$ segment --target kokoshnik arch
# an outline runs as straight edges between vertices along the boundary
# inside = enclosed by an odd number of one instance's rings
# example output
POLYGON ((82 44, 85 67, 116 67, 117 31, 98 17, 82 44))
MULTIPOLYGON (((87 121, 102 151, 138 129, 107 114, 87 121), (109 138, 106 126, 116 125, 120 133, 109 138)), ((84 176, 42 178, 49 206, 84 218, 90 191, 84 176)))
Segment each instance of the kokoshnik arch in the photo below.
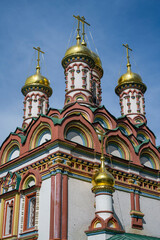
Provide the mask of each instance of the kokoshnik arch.
POLYGON ((67 240, 82 239, 86 240, 127 239, 160 239, 160 219, 159 215, 160 207, 160 181, 159 177, 160 157, 160 149, 156 145, 154 133, 147 126, 147 120, 145 112, 145 102, 144 95, 147 88, 138 74, 132 72, 129 54, 132 50, 127 44, 123 45, 127 51, 127 72, 119 78, 115 91, 120 101, 121 116, 116 118, 101 105, 102 97, 101 80, 103 76, 103 68, 99 56, 88 48, 85 39, 85 25, 89 26, 84 17, 74 16, 78 22, 76 44, 67 49, 62 62, 65 78, 65 100, 63 109, 49 108, 49 99, 53 93, 49 80, 41 74, 40 55, 45 53, 38 47, 33 49, 38 53, 36 73, 28 78, 22 88, 22 92, 24 96, 24 113, 22 127, 19 127, 4 140, 0 150, 0 239, 67 240))

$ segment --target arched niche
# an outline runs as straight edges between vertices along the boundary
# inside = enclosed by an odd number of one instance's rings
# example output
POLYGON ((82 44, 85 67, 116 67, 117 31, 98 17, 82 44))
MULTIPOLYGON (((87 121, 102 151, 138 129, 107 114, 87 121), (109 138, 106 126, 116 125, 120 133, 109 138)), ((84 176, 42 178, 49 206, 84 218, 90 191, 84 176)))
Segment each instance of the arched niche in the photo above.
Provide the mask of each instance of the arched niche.
POLYGON ((66 139, 73 142, 77 143, 83 146, 93 148, 93 143, 92 136, 88 129, 85 126, 78 122, 76 122, 68 124, 66 128, 65 129, 65 134, 64 132, 65 138, 66 139))
POLYGON ((140 163, 144 166, 154 169, 159 169, 160 165, 159 167, 159 160, 157 156, 152 150, 148 149, 145 149, 141 152, 140 157, 140 163))
POLYGON ((6 147, 4 150, 3 154, 2 155, 2 164, 13 160, 19 157, 20 153, 19 143, 15 140, 12 140, 6 147))
POLYGON ((50 141, 52 137, 51 132, 50 125, 46 123, 41 123, 35 130, 31 139, 30 144, 30 149, 32 149, 36 147, 41 146, 41 145, 46 143, 46 142, 50 141))
POLYGON ((96 122, 100 123, 103 128, 111 129, 112 127, 112 125, 110 121, 105 115, 101 114, 96 114, 94 120, 94 122, 96 122))
POLYGON ((106 142, 106 152, 112 155, 120 158, 127 159, 129 160, 130 158, 130 154, 129 149, 125 142, 121 139, 118 137, 110 137, 106 142))

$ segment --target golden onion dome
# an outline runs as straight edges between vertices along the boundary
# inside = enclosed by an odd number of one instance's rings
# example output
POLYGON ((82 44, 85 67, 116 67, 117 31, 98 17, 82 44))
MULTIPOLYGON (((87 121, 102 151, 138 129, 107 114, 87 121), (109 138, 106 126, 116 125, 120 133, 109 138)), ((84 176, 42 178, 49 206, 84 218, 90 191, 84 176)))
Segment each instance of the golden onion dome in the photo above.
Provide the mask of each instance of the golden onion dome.
POLYGON ((145 84, 143 83, 141 78, 137 73, 133 73, 131 70, 131 65, 129 59, 129 50, 132 51, 132 49, 130 49, 128 44, 124 45, 123 43, 123 46, 125 46, 127 50, 127 73, 123 74, 119 79, 118 81, 118 85, 116 86, 115 91, 117 94, 118 95, 126 88, 130 87, 130 88, 132 87, 140 89, 143 93, 145 92, 147 88, 145 84))
POLYGON ((90 64, 91 67, 93 67, 95 63, 94 62, 92 54, 90 50, 84 45, 83 46, 80 42, 79 44, 77 43, 76 45, 72 46, 68 49, 67 50, 63 59, 62 60, 62 66, 65 68, 69 63, 74 62, 78 60, 84 61, 87 60, 87 63, 90 64))
POLYGON ((77 44, 73 46, 68 49, 65 54, 65 57, 76 55, 78 54, 79 55, 83 55, 81 54, 91 57, 91 55, 92 55, 90 50, 85 46, 80 44, 77 44))
POLYGON ((113 175, 107 171, 104 164, 104 160, 102 158, 101 161, 101 166, 99 171, 93 175, 92 180, 93 190, 96 189, 106 188, 113 189, 115 182, 113 175))
POLYGON ((102 63, 99 57, 95 52, 91 51, 93 60, 94 60, 95 64, 96 65, 101 68, 102 68, 102 63))
POLYGON ((124 74, 119 78, 118 83, 118 85, 121 85, 127 83, 138 83, 142 84, 142 80, 140 76, 137 74, 130 71, 126 71, 128 72, 124 74))
POLYGON ((31 76, 26 79, 25 86, 30 85, 39 85, 39 84, 41 85, 50 86, 50 82, 49 81, 46 77, 42 76, 40 72, 37 72, 37 73, 31 76))
POLYGON ((40 71, 40 67, 38 65, 37 67, 36 70, 37 68, 36 74, 32 75, 26 79, 25 85, 22 88, 22 92, 25 96, 26 95, 28 91, 33 90, 40 90, 46 92, 48 96, 51 96, 52 94, 52 90, 50 86, 50 81, 45 77, 41 75, 40 71))
POLYGON ((135 87, 139 89, 141 89, 141 90, 144 94, 147 88, 146 86, 143 82, 141 77, 137 73, 133 73, 131 70, 130 66, 129 66, 127 71, 128 72, 124 74, 119 78, 118 83, 118 84, 115 89, 115 92, 119 95, 120 92, 123 91, 124 88, 129 87, 135 87))

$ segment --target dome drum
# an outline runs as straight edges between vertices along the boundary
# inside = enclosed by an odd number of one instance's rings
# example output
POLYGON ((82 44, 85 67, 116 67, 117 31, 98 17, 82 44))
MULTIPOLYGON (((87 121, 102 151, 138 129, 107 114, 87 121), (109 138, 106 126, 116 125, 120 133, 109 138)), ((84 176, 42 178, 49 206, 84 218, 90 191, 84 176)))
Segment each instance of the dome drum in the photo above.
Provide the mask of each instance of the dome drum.
POLYGON ((93 59, 88 55, 86 55, 82 53, 83 54, 79 53, 77 53, 69 56, 65 56, 62 60, 62 64, 63 68, 66 68, 70 63, 79 61, 80 62, 85 62, 92 68, 93 68, 95 64, 93 59))
POLYGON ((49 98, 52 94, 52 88, 48 86, 45 86, 41 84, 35 84, 37 83, 33 84, 35 83, 32 84, 23 86, 21 90, 24 96, 26 96, 28 92, 29 93, 31 91, 40 91, 46 93, 49 98))
POLYGON ((145 93, 147 88, 145 84, 141 82, 142 83, 131 82, 127 81, 129 82, 125 82, 117 86, 115 89, 116 94, 118 95, 124 90, 130 88, 135 88, 141 90, 143 94, 145 93))

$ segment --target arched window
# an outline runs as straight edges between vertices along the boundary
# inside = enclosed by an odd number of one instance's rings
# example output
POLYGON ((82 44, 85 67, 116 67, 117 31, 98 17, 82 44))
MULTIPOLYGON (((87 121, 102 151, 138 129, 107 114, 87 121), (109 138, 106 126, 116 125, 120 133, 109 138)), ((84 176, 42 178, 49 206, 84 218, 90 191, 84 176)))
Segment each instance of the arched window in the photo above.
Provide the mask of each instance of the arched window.
POLYGON ((151 155, 146 153, 142 153, 144 154, 141 154, 140 159, 141 164, 147 167, 152 168, 156 168, 155 163, 151 155))
POLYGON ((106 152, 114 156, 125 159, 129 160, 130 158, 130 152, 128 147, 124 141, 121 138, 117 137, 111 137, 111 139, 110 137, 106 143, 106 152))
POLYGON ((33 177, 29 177, 29 179, 27 179, 24 185, 24 189, 30 188, 31 187, 35 185, 35 179, 33 177))
POLYGON ((123 153, 121 148, 115 143, 112 143, 112 142, 108 144, 107 149, 107 153, 108 153, 115 156, 122 158, 123 157, 123 153))
POLYGON ((142 142, 148 139, 148 138, 145 134, 141 133, 138 133, 137 135, 137 139, 141 141, 142 142))
POLYGON ((66 139, 84 146, 87 146, 87 141, 85 135, 81 132, 78 130, 80 129, 72 128, 68 130, 66 135, 66 139))
POLYGON ((153 168, 153 163, 152 165, 151 160, 149 156, 142 156, 140 159, 141 164, 150 168, 153 168))
POLYGON ((64 134, 65 138, 70 141, 77 143, 86 147, 94 148, 93 147, 93 143, 92 136, 90 132, 87 127, 81 124, 80 122, 76 121, 77 122, 73 121, 75 122, 71 122, 66 126, 64 134))
POLYGON ((5 203, 5 209, 4 207, 5 211, 4 214, 5 218, 5 222, 4 227, 5 225, 4 234, 2 235, 7 236, 12 234, 13 222, 13 211, 14 203, 14 199, 9 199, 11 200, 6 200, 5 203))
POLYGON ((27 228, 33 228, 35 225, 35 218, 36 204, 36 198, 34 195, 32 198, 31 196, 28 200, 28 215, 27 224, 27 228))
POLYGON ((19 152, 19 147, 17 146, 13 146, 9 152, 7 158, 7 162, 12 160, 18 157, 19 157, 20 151, 19 152))
POLYGON ((83 98, 82 97, 78 97, 77 96, 76 101, 83 101, 83 98))
MULTIPOLYGON (((28 191, 26 195, 25 196, 25 202, 24 219, 24 230, 30 229, 35 227, 35 223, 36 209, 36 192, 33 192, 31 191, 32 193, 28 193, 28 191)), ((32 187, 36 186, 35 185, 35 177, 31 175, 32 176, 28 176, 24 182, 23 187, 24 191, 26 189, 28 189, 29 192, 29 188, 33 189, 32 187)))
POLYGON ((40 123, 40 124, 36 129, 32 135, 30 142, 30 149, 32 149, 36 147, 40 146, 51 140, 51 134, 50 125, 46 123, 40 123))
POLYGON ((111 129, 111 123, 109 119, 104 115, 100 114, 96 114, 94 120, 94 122, 96 122, 100 123, 102 127, 109 129, 111 129))
POLYGON ((93 122, 98 122, 105 128, 107 128, 107 125, 105 121, 101 118, 97 118, 99 117, 95 118, 95 121, 93 122))
POLYGON ((26 231, 33 231, 33 230, 38 228, 38 218, 39 210, 38 208, 40 189, 42 181, 41 176, 38 170, 33 169, 29 169, 23 176, 19 187, 21 195, 21 205, 24 206, 22 209, 20 218, 21 220, 20 230, 22 235, 26 233, 26 231))
POLYGON ((51 134, 49 129, 44 129, 46 130, 43 130, 37 138, 37 144, 35 145, 39 146, 50 140, 51 140, 51 134))

